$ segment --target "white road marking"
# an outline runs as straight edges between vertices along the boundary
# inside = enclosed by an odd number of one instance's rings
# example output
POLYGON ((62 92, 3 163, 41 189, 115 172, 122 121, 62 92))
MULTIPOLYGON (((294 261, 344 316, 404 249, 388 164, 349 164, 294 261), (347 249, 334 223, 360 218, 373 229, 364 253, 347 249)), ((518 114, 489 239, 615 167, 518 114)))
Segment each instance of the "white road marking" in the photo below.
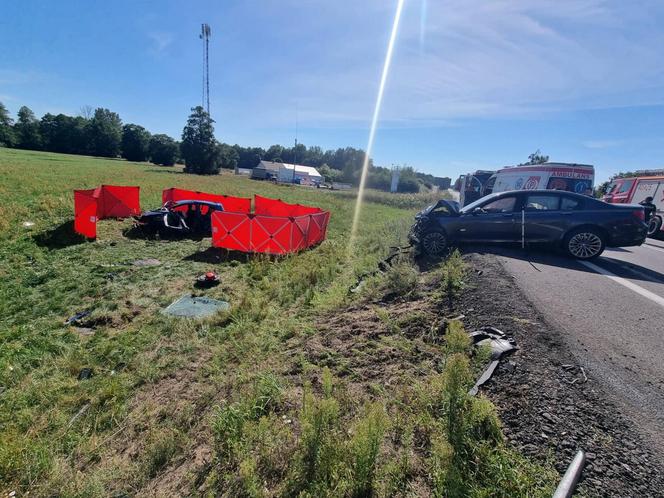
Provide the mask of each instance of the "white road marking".
POLYGON ((664 307, 664 298, 638 285, 637 285, 626 279, 618 276, 607 270, 593 263, 586 261, 580 261, 578 262, 599 274, 603 275, 617 283, 660 305, 660 306, 664 307))
POLYGON ((641 247, 646 247, 646 248, 659 251, 664 252, 664 248, 661 247, 657 245, 646 243, 645 243, 641 245, 643 246, 641 247))

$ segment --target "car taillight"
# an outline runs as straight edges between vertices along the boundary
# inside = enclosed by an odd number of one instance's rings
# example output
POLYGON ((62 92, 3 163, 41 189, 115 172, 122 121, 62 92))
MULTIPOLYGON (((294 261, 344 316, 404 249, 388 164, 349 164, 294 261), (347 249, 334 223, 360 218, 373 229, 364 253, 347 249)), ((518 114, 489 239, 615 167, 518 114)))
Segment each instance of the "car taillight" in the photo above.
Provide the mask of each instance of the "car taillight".
POLYGON ((640 209, 632 211, 632 215, 642 222, 645 222, 645 214, 644 209, 640 209))

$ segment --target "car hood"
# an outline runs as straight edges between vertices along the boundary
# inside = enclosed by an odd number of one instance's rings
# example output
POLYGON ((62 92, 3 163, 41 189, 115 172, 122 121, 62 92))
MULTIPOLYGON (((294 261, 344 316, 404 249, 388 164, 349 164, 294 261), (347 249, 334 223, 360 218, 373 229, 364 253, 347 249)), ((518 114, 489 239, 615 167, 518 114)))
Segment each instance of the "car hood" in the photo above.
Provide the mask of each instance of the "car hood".
POLYGON ((444 206, 448 208, 451 213, 455 214, 459 214, 459 203, 455 201, 442 199, 431 205, 426 208, 418 213, 417 218, 426 216, 433 211, 439 207, 444 206))

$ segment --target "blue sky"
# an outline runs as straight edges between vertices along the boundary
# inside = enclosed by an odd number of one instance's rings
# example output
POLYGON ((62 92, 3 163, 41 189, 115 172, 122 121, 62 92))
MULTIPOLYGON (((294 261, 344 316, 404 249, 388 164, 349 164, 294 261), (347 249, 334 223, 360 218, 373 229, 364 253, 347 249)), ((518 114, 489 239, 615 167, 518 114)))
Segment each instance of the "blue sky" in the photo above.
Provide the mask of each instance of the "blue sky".
MULTIPOLYGON (((0 0, 0 100, 14 113, 25 103, 40 116, 45 112, 77 114, 84 105, 109 107, 127 121, 178 137, 191 107, 201 102, 202 42, 197 38, 202 21, 211 24, 211 109, 219 140, 246 145, 293 144, 297 116, 299 141, 308 145, 365 147, 396 0, 337 0, 111 1, 105 2, 73 1, 0 0)), ((657 0, 406 0, 373 155, 377 165, 408 164, 423 172, 452 177, 477 168, 494 168, 520 162, 538 148, 553 160, 595 164, 599 181, 620 170, 664 167, 664 2, 657 0)))

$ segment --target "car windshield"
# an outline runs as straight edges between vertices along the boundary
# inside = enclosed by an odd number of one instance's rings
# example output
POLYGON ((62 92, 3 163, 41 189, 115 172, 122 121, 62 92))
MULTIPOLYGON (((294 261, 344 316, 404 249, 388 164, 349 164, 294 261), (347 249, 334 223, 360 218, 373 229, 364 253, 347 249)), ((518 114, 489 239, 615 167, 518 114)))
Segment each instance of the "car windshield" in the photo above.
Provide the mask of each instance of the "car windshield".
POLYGON ((499 197, 498 193, 493 195, 490 195, 479 199, 464 207, 459 211, 462 213, 466 213, 470 212, 477 207, 481 206, 490 201, 499 197))
POLYGON ((634 180, 624 180, 618 189, 616 193, 625 193, 629 191, 634 183, 634 180))

